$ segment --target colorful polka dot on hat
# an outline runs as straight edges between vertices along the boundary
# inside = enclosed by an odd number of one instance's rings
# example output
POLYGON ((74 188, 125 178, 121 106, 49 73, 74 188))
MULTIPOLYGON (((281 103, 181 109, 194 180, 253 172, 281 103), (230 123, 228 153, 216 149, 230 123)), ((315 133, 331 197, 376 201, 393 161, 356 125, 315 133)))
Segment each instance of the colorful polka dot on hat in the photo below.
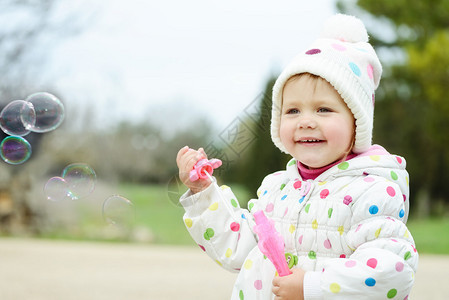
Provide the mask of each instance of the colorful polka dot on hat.
POLYGON ((341 96, 353 114, 356 121, 356 128, 355 143, 353 153, 361 153, 367 150, 371 146, 374 108, 374 93, 379 84, 382 71, 382 67, 373 47, 369 44, 367 31, 361 20, 353 16, 338 14, 332 17, 324 24, 320 38, 316 40, 306 49, 297 55, 283 71, 277 80, 273 88, 273 100, 271 130, 272 141, 281 151, 288 153, 286 149, 282 144, 279 136, 283 89, 286 82, 289 78, 297 74, 308 73, 321 77, 330 83, 341 96))

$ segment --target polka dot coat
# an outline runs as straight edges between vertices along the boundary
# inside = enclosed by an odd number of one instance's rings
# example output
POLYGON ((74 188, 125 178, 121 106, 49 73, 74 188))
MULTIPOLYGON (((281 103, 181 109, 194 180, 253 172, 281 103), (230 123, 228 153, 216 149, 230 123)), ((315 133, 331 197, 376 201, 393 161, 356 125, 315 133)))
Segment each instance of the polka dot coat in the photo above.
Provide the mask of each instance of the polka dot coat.
POLYGON ((252 213, 262 209, 275 223, 276 228, 284 237, 286 257, 295 257, 294 264, 290 263, 289 267, 299 267, 308 272, 314 272, 319 292, 317 298, 308 297, 306 290, 305 299, 406 299, 413 284, 418 261, 418 256, 413 239, 405 224, 408 214, 408 175, 404 158, 386 153, 381 155, 361 155, 330 168, 313 181, 303 181, 298 171, 297 164, 293 158, 284 170, 267 176, 258 190, 258 198, 250 200, 247 209, 241 209, 230 187, 213 185, 200 193, 192 195, 188 191, 180 200, 185 209, 184 221, 189 232, 200 248, 225 269, 239 273, 231 299, 273 299, 271 280, 277 275, 274 266, 257 248, 257 238, 253 230, 255 224, 252 213))

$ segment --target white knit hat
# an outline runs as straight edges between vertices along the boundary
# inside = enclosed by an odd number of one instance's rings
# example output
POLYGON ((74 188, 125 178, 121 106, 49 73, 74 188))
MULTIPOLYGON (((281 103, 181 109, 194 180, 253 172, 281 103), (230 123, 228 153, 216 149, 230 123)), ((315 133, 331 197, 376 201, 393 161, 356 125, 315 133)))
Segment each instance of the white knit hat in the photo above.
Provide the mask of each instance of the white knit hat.
POLYGON ((368 42, 368 34, 361 20, 352 16, 338 14, 328 19, 325 24, 320 38, 315 41, 308 49, 295 57, 280 75, 274 85, 272 99, 273 103, 272 110, 271 133, 273 142, 281 151, 288 153, 280 139, 280 124, 283 88, 287 80, 294 75, 304 73, 310 73, 321 77, 330 83, 339 93, 353 114, 356 121, 356 128, 355 143, 353 153, 360 153, 365 151, 371 146, 373 123, 374 101, 374 91, 378 87, 382 71, 382 67, 374 50, 368 42))

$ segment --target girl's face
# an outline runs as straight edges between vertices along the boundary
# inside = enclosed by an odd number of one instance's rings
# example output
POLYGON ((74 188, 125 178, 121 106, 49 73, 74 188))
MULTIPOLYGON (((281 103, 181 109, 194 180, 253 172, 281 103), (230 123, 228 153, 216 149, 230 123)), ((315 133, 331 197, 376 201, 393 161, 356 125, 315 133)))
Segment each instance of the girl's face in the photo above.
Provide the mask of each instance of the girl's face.
POLYGON ((353 115, 337 91, 324 79, 307 74, 303 74, 289 79, 284 87, 282 108, 281 113, 280 134, 281 142, 292 156, 303 164, 310 168, 320 168, 342 159, 351 151, 355 129, 355 121, 353 115))

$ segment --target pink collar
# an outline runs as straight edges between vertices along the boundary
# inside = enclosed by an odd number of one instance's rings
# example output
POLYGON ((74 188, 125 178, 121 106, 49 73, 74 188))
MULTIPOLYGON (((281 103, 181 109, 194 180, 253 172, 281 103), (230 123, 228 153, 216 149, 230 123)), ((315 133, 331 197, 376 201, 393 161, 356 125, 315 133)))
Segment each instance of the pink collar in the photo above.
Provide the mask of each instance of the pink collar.
MULTIPOLYGON (((320 168, 314 169, 310 169, 300 162, 299 161, 297 162, 298 170, 303 180, 310 180, 308 179, 314 180, 320 175, 327 170, 336 165, 342 162, 341 160, 320 168)), ((351 153, 346 157, 345 161, 347 161, 357 156, 356 154, 351 153)))

